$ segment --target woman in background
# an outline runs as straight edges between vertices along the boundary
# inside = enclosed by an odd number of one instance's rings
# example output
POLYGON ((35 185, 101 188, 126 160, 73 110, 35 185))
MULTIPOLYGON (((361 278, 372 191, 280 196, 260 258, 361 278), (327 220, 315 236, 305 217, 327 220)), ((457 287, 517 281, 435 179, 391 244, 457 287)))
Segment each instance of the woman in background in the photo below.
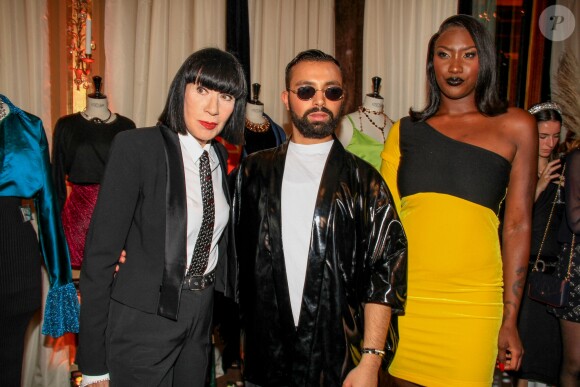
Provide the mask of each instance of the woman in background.
MULTIPOLYGON (((528 274, 533 267, 540 249, 543 261, 553 269, 560 248, 557 236, 564 208, 562 199, 558 205, 559 182, 562 165, 556 153, 560 138, 562 123, 562 115, 560 107, 555 102, 545 102, 532 106, 529 111, 537 121, 539 142, 538 157, 538 177, 533 208, 530 258, 528 274), (546 229, 549 220, 549 228, 546 229)), ((518 324, 519 333, 526 353, 520 370, 515 373, 517 387, 524 387, 528 385, 528 381, 536 381, 552 385, 558 384, 562 347, 558 319, 548 312, 545 304, 535 301, 524 295, 522 301, 518 324)))

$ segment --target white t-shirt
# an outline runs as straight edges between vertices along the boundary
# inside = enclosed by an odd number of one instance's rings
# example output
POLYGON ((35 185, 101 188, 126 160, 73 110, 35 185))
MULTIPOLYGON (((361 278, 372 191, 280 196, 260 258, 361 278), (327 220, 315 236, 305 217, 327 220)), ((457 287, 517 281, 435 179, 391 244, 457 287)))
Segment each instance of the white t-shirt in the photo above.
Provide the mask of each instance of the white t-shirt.
POLYGON ((328 156, 334 140, 318 144, 308 145, 296 144, 290 140, 286 158, 282 185, 281 202, 281 216, 282 238, 290 300, 295 324, 297 327, 299 320, 311 238, 314 210, 319 190, 320 182, 328 156))

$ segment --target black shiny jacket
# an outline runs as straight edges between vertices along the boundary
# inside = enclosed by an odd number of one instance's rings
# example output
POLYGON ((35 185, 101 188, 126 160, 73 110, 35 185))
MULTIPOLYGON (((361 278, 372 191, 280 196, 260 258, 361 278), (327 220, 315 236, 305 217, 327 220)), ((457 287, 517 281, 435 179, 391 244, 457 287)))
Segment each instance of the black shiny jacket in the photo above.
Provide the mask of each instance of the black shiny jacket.
POLYGON ((234 201, 234 223, 240 272, 239 285, 242 322, 245 333, 245 378, 260 386, 339 386, 361 357, 359 353, 363 340, 364 304, 369 302, 389 305, 395 315, 403 312, 406 296, 407 258, 407 242, 387 186, 378 172, 363 160, 349 153, 335 139, 321 181, 313 219, 313 227, 299 325, 295 328, 289 298, 281 231, 281 198, 282 180, 288 144, 251 155, 244 160, 236 175, 234 201))

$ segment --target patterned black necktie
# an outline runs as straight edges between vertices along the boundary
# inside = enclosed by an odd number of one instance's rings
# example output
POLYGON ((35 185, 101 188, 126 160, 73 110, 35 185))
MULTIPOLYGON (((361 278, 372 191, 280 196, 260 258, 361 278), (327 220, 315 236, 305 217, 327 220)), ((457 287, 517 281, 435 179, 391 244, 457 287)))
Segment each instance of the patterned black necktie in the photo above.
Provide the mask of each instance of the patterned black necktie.
POLYGON ((203 275, 207 267, 213 234, 215 215, 214 195, 212 181, 211 170, 209 161, 208 152, 205 150, 199 160, 199 169, 203 207, 203 217, 201 227, 196 242, 190 266, 186 275, 203 275))

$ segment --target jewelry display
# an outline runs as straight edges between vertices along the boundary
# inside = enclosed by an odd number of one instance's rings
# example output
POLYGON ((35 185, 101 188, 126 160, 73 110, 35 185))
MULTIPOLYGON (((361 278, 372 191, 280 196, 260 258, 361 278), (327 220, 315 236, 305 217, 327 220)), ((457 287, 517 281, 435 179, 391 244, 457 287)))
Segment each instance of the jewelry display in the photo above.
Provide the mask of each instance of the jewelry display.
POLYGON ((109 113, 108 117, 106 119, 102 120, 100 118, 96 117, 92 117, 88 115, 85 111, 84 109, 81 113, 81 114, 86 120, 91 121, 96 124, 103 124, 107 123, 111 120, 112 116, 112 113, 110 109, 107 109, 109 113))
POLYGON ((382 132, 383 140, 386 140, 385 134, 385 130, 388 121, 390 121, 385 113, 381 111, 373 111, 364 107, 365 106, 360 106, 358 109, 360 125, 361 132, 364 132, 363 128, 362 117, 363 114, 372 125, 382 132), (384 121, 382 127, 378 125, 373 121, 369 115, 369 113, 376 115, 382 115, 384 121))
POLYGON ((253 132, 260 133, 267 132, 270 127, 270 121, 266 119, 265 118, 265 122, 258 124, 251 121, 246 118, 245 123, 245 127, 249 130, 253 132))
POLYGON ((0 120, 4 119, 7 115, 6 109, 3 101, 0 100, 0 120))

